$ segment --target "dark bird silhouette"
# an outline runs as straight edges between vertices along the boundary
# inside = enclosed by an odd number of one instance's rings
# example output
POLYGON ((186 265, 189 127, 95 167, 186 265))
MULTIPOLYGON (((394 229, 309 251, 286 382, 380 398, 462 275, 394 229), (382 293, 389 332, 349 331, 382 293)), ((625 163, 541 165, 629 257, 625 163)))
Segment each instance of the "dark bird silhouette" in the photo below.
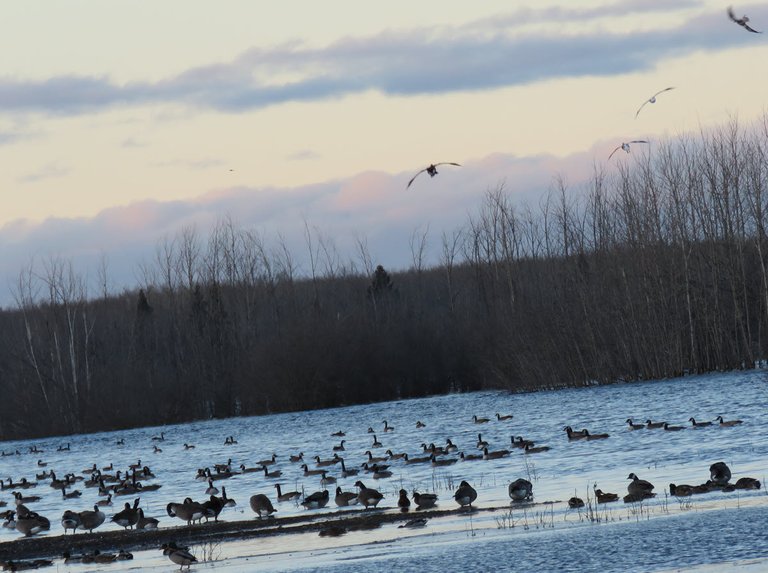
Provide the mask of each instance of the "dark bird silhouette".
POLYGON ((421 170, 414 175, 408 183, 406 188, 408 189, 416 178, 422 173, 426 172, 432 177, 438 175, 437 166, 444 165, 448 165, 461 166, 460 164, 453 162, 440 162, 435 164, 431 164, 427 167, 421 170))
POLYGON ((656 93, 644 102, 643 103, 636 112, 635 119, 637 118, 640 112, 646 104, 650 103, 652 104, 656 103, 656 99, 659 94, 675 89, 674 87, 668 87, 656 93))
POLYGON ((639 143, 647 144, 650 142, 643 140, 633 140, 628 142, 624 142, 613 150, 609 156, 608 160, 610 160, 613 155, 620 149, 628 153, 630 152, 630 144, 634 144, 639 143))
POLYGON ((763 33, 760 31, 758 31, 749 26, 748 23, 750 19, 745 15, 740 18, 736 18, 736 17, 731 6, 729 6, 727 10, 728 15, 731 20, 739 25, 743 27, 748 31, 754 33, 763 33))

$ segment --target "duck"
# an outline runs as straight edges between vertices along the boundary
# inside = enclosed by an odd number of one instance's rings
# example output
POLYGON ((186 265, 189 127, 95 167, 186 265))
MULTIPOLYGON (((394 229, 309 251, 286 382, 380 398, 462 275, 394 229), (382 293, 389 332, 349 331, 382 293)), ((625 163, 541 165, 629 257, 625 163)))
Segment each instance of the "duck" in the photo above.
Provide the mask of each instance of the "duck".
POLYGON ((497 421, 507 421, 513 419, 513 415, 500 415, 497 411, 496 415, 497 421))
POLYGON ((568 504, 569 508, 572 509, 577 509, 581 508, 585 506, 585 502, 580 498, 575 496, 570 498, 569 497, 568 504))
POLYGON ((336 488, 335 502, 338 507, 346 507, 352 505, 356 505, 359 501, 358 497, 358 493, 352 492, 343 492, 341 486, 336 488))
POLYGON ((117 558, 117 555, 112 553, 102 553, 97 549, 92 553, 93 562, 102 564, 114 562, 117 558))
POLYGON ((532 499, 532 483, 525 479, 519 478, 509 484, 508 489, 508 494, 512 501, 523 501, 532 499))
POLYGON ((587 441, 605 439, 611 436, 608 433, 592 434, 586 429, 583 429, 582 432, 587 441))
POLYGON ((133 506, 126 502, 123 510, 112 516, 111 521, 127 529, 130 527, 132 529, 138 521, 139 517, 138 507, 139 499, 138 497, 135 501, 133 506))
POLYGON ((420 493, 414 490, 413 495, 413 499, 418 509, 426 509, 434 507, 436 505, 438 498, 438 494, 428 493, 420 493))
POLYGON ((263 467, 263 470, 265 478, 274 479, 278 478, 282 476, 282 471, 280 470, 275 470, 270 472, 267 467, 263 467))
POLYGON ((144 530, 157 529, 159 524, 159 520, 155 518, 150 517, 146 517, 142 508, 138 508, 138 513, 139 517, 136 524, 136 530, 144 530))
POLYGON ((415 427, 418 429, 420 429, 426 427, 426 424, 419 420, 418 420, 415 427))
POLYGON ((728 483, 732 476, 730 468, 723 462, 716 462, 710 466, 710 480, 717 485, 725 485, 728 483))
POLYGON ((626 421, 630 430, 637 430, 646 428, 645 424, 641 423, 634 423, 632 419, 628 418, 626 421))
POLYGON ((476 445, 477 449, 483 450, 489 446, 488 442, 482 439, 482 437, 481 433, 478 433, 477 437, 477 441, 476 445))
POLYGON ((685 429, 685 427, 683 426, 674 426, 667 423, 664 423, 663 428, 666 431, 681 431, 685 429))
POLYGON ((408 497, 406 489, 399 489, 399 496, 397 504, 401 512, 406 512, 410 509, 411 502, 408 497))
POLYGON ((192 563, 196 563, 197 559, 188 550, 182 549, 175 549, 171 547, 165 547, 163 550, 163 554, 167 556, 174 564, 180 565, 180 571, 185 565, 189 569, 192 563))
POLYGON ((651 419, 647 419, 645 424, 647 429, 656 429, 663 428, 666 422, 652 422, 651 419))
POLYGON ((510 454, 509 450, 505 449, 494 451, 489 451, 486 446, 483 450, 483 459, 485 460, 498 459, 506 456, 510 454))
POLYGON ((627 488, 630 496, 637 497, 641 499, 647 497, 651 497, 656 494, 651 493, 655 486, 648 481, 639 479, 635 473, 630 473, 627 479, 631 480, 627 488))
POLYGON ((568 440, 578 440, 586 438, 586 434, 583 433, 583 431, 574 431, 571 426, 566 426, 562 429, 567 433, 568 440))
POLYGON ((545 452, 550 450, 550 446, 538 446, 534 447, 529 444, 524 447, 524 453, 528 454, 532 454, 545 452))
POLYGON ((263 494, 256 494, 251 496, 249 501, 251 509, 261 518, 265 515, 268 517, 277 511, 267 496, 263 494))
POLYGON ((719 422, 719 426, 722 427, 731 427, 739 425, 740 425, 744 422, 741 420, 734 420, 724 421, 724 420, 722 416, 717 416, 715 420, 719 422))
POLYGON ((434 467, 443 467, 455 464, 458 460, 454 458, 444 459, 437 459, 435 454, 431 454, 430 459, 431 465, 434 467))
POLYGON ((698 422, 692 417, 690 417, 688 421, 690 421, 693 427, 699 428, 700 427, 708 427, 712 425, 714 423, 711 421, 698 422))
POLYGON ((61 520, 61 524, 64 529, 65 536, 69 528, 73 530, 73 534, 80 525, 80 518, 78 513, 71 510, 66 510, 63 514, 61 520))
POLYGON ((320 492, 315 492, 310 495, 305 497, 301 504, 307 509, 319 509, 324 507, 327 505, 329 498, 329 494, 328 490, 324 490, 320 492))
POLYGON ((87 510, 79 512, 80 526, 81 530, 87 530, 90 534, 95 529, 102 525, 106 519, 106 515, 100 510, 98 505, 94 505, 92 510, 87 510))
POLYGON ((396 429, 392 426, 389 426, 387 420, 383 420, 384 427, 383 430, 385 432, 390 432, 395 430, 396 429))
POLYGON ((341 440, 339 444, 334 446, 333 446, 332 450, 335 452, 341 451, 345 451, 345 446, 344 448, 345 440, 341 440))
POLYGON ((341 467, 341 476, 345 478, 348 477, 355 476, 359 473, 359 469, 347 469, 343 458, 340 459, 341 467))
POLYGON ((384 496, 382 493, 374 489, 366 487, 363 482, 358 480, 354 485, 359 488, 358 499, 361 504, 367 509, 371 506, 376 507, 384 496))
POLYGON ((604 492, 600 489, 595 486, 594 491, 598 504, 608 503, 618 501, 619 497, 618 494, 608 492, 604 492))
POLYGON ((376 434, 373 434, 373 440, 372 445, 371 447, 375 448, 379 447, 383 447, 383 444, 379 441, 378 440, 376 434))
POLYGON ((301 495, 298 491, 291 491, 284 493, 282 492, 280 484, 274 484, 274 486, 277 491, 277 496, 278 502, 290 501, 297 498, 301 495))
POLYGON ((473 415, 473 421, 475 424, 479 424, 488 423, 490 420, 487 418, 480 418, 476 415, 473 415))
POLYGON ((476 490, 466 481, 461 481, 459 487, 454 494, 454 498, 461 508, 467 506, 471 508, 472 502, 476 500, 477 496, 476 490))

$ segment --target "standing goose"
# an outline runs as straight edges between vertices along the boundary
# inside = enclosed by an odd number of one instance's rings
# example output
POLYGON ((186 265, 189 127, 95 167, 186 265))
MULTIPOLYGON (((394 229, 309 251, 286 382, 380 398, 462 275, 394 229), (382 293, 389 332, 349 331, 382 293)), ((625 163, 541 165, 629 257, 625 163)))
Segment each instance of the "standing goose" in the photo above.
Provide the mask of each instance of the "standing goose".
POLYGON ((138 509, 139 514, 139 518, 136 524, 136 529, 140 530, 144 530, 157 529, 159 524, 159 520, 155 518, 147 517, 145 516, 142 508, 138 509))
POLYGON ((723 417, 722 416, 718 416, 715 420, 719 422, 720 427, 732 427, 738 425, 740 425, 744 422, 741 420, 736 420, 724 421, 723 417))
POLYGON ((166 507, 166 511, 170 517, 177 517, 189 525, 194 521, 201 520, 206 514, 206 510, 203 505, 197 502, 193 502, 191 498, 187 497, 182 503, 177 503, 171 502, 166 507))
POLYGON ((73 533, 75 532, 77 528, 81 525, 79 514, 75 512, 70 510, 66 510, 63 514, 61 520, 61 524, 64 530, 66 536, 68 529, 72 529, 73 533))
POLYGON ((471 508, 473 502, 477 497, 477 491, 465 481, 462 481, 454 496, 455 501, 462 507, 467 506, 471 508))
POLYGON ((397 504, 401 512, 406 512, 409 510, 411 503, 407 495, 407 491, 403 489, 399 489, 399 498, 397 504))
POLYGON ((354 492, 343 492, 341 486, 336 488, 335 502, 338 507, 345 507, 357 504, 359 500, 358 498, 358 494, 354 492))
POLYGON ((700 427, 707 427, 712 425, 711 421, 698 422, 692 417, 690 417, 689 420, 692 424, 692 426, 697 428, 700 427))
POLYGON ((438 499, 438 495, 431 493, 421 493, 414 491, 413 495, 413 499, 418 509, 426 509, 431 508, 435 506, 438 499))
POLYGON ((723 462, 716 462, 710 466, 710 477, 711 481, 718 485, 726 485, 731 478, 731 471, 727 465, 723 462))
POLYGON ((532 485, 530 481, 520 478, 510 483, 508 487, 508 493, 512 501, 523 501, 532 499, 532 485))
POLYGON ((81 530, 87 530, 91 533, 97 528, 104 523, 106 516, 99 508, 98 505, 94 505, 94 509, 79 512, 80 526, 81 530))
POLYGON ((627 487, 629 495, 633 498, 639 499, 643 499, 647 497, 652 497, 656 494, 651 493, 655 486, 648 481, 639 479, 635 473, 630 473, 627 479, 631 480, 627 487))
POLYGON ((308 496, 302 501, 302 505, 307 509, 319 509, 324 507, 327 505, 329 498, 329 492, 325 490, 321 492, 315 492, 308 496))
POLYGON ((277 491, 277 496, 278 502, 283 502, 292 500, 298 498, 301 494, 297 491, 291 491, 284 493, 281 490, 281 484, 275 484, 274 486, 277 491))
POLYGON ((249 501, 251 509, 261 518, 265 515, 268 517, 273 513, 277 511, 273 506, 271 502, 267 496, 263 494, 256 494, 251 496, 249 501))
POLYGON ((376 507, 384 496, 384 495, 377 490, 367 487, 360 481, 356 481, 355 486, 359 488, 358 499, 361 504, 367 509, 371 506, 376 507))
POLYGON ((29 512, 25 515, 17 514, 15 529, 28 537, 42 531, 50 529, 50 521, 46 518, 34 512, 29 512))
POLYGON ((130 504, 126 502, 123 510, 114 515, 110 520, 123 527, 126 529, 134 527, 138 521, 139 517, 138 506, 139 498, 137 498, 134 503, 133 508, 130 504))

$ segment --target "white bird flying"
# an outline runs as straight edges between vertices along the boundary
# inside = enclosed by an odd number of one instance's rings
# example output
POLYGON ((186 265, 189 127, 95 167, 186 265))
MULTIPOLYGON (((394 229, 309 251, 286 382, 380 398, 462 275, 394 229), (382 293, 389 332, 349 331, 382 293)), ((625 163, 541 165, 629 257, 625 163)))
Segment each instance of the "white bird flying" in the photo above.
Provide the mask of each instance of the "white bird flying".
POLYGON ((656 99, 659 94, 666 92, 676 88, 673 87, 668 87, 656 93, 651 97, 644 102, 636 112, 635 119, 637 118, 640 112, 646 104, 650 103, 652 104, 656 103, 656 99))
POLYGON ((639 143, 647 144, 650 142, 643 140, 633 140, 628 142, 625 142, 618 146, 613 150, 609 156, 608 160, 610 160, 613 155, 620 149, 628 153, 630 152, 630 144, 634 144, 639 143))

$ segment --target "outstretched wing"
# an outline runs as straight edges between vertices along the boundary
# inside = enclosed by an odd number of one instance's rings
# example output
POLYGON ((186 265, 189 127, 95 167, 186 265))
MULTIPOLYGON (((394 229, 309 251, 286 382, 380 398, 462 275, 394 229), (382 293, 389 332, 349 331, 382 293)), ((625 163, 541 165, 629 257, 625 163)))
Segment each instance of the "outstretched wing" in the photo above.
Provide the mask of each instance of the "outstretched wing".
POLYGON ((650 102, 650 99, 643 102, 643 103, 636 112, 635 119, 637 118, 640 112, 646 104, 650 102))
POLYGON ((422 173, 426 171, 427 169, 425 168, 416 173, 407 184, 406 189, 408 189, 416 178, 422 173))
POLYGON ((740 23, 735 16, 734 12, 733 11, 732 6, 729 6, 727 9, 727 13, 729 17, 733 22, 740 23))
POLYGON ((755 33, 763 33, 760 31, 758 31, 750 27, 748 24, 744 23, 743 26, 746 29, 750 32, 755 33))
POLYGON ((634 140, 627 142, 631 144, 638 143, 643 143, 648 144, 649 142, 645 140, 634 140))
POLYGON ((434 164, 434 166, 444 165, 448 165, 461 166, 460 164, 453 162, 442 162, 434 164))
POLYGON ((654 98, 663 93, 672 90, 676 88, 674 87, 668 87, 664 89, 663 89, 653 95, 654 98))
POLYGON ((608 158, 609 161, 613 155, 619 150, 623 148, 621 147, 623 146, 619 145, 612 151, 608 158))

